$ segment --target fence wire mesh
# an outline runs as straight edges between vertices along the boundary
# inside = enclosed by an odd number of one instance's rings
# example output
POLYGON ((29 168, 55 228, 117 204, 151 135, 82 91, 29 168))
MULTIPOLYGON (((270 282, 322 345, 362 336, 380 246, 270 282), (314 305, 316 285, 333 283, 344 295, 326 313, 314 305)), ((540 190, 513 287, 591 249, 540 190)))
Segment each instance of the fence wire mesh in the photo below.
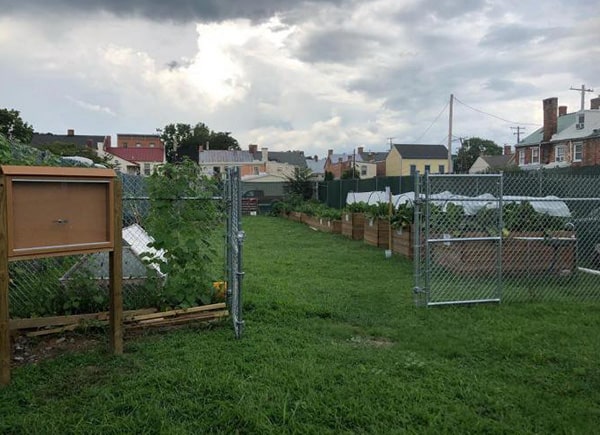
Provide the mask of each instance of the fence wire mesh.
POLYGON ((589 176, 559 175, 540 173, 510 173, 498 175, 429 175, 420 176, 415 188, 419 199, 415 212, 417 222, 415 252, 415 294, 417 305, 432 305, 458 303, 569 300, 600 300, 600 178, 589 176))
MULTIPOLYGON (((161 309, 197 306, 226 300, 231 258, 229 251, 227 230, 238 232, 239 210, 232 211, 232 205, 239 204, 239 189, 231 190, 232 179, 211 180, 198 176, 197 169, 191 167, 170 169, 174 172, 162 172, 149 177, 120 175, 123 191, 122 216, 123 256, 123 294, 124 310, 156 307, 161 309)), ((109 255, 105 252, 99 253, 10 262, 9 308, 11 318, 22 318, 52 315, 92 313, 109 310, 109 255)), ((237 307, 237 316, 241 318, 241 307, 237 307)), ((241 249, 238 264, 241 273, 241 249)), ((239 179, 232 182, 239 186, 239 179)))

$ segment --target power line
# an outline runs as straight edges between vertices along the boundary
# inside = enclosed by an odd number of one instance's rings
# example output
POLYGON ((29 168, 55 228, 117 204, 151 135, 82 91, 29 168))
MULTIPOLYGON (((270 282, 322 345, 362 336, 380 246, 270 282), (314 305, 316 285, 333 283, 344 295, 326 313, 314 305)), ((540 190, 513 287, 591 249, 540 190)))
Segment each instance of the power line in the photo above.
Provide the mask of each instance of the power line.
POLYGON ((431 128, 438 120, 444 111, 445 111, 449 104, 449 102, 448 102, 428 127, 422 134, 422 135, 414 142, 419 143, 421 140, 427 133, 431 128))
POLYGON ((480 113, 497 119, 511 124, 522 124, 526 125, 539 126, 539 124, 529 123, 522 123, 508 120, 503 118, 484 111, 475 108, 461 101, 456 97, 454 97, 454 101, 455 100, 466 107, 472 110, 480 113))

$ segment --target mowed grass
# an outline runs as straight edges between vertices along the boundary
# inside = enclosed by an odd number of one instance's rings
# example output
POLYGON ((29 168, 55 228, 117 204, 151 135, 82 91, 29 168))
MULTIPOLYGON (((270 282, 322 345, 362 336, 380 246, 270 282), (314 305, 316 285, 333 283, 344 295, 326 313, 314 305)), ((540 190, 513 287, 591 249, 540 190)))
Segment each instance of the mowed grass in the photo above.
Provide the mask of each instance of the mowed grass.
POLYGON ((210 328, 189 328, 128 339, 123 357, 110 357, 104 349, 62 356, 57 359, 13 370, 13 383, 0 391, 0 433, 304 433, 597 433, 600 422, 600 303, 531 303, 465 307, 415 308, 412 299, 412 264, 400 258, 385 259, 383 251, 334 235, 314 232, 306 226, 276 218, 254 217, 243 220, 247 236, 244 248, 244 300, 246 327, 243 339, 235 341, 229 322, 210 328))

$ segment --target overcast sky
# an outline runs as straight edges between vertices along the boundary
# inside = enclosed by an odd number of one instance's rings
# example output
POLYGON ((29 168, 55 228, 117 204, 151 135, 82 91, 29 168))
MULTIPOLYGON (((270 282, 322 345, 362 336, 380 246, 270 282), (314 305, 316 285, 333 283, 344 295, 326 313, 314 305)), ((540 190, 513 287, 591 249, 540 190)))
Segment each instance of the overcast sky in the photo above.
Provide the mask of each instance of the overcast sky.
POLYGON ((579 109, 580 94, 568 88, 584 85, 596 91, 586 95, 586 104, 600 93, 600 3, 596 0, 486 0, 315 0, 308 2, 293 0, 100 0, 0 0, 0 108, 16 109, 37 132, 64 134, 70 127, 80 134, 152 133, 170 123, 205 123, 214 131, 230 131, 244 149, 252 142, 273 150, 303 150, 309 155, 324 156, 329 148, 348 153, 359 146, 375 151, 385 151, 390 137, 396 143, 446 144, 448 132, 448 103, 451 92, 458 98, 454 105, 454 136, 491 138, 499 145, 516 143, 513 127, 525 127, 525 134, 533 132, 542 122, 542 98, 555 97, 571 111, 579 109))

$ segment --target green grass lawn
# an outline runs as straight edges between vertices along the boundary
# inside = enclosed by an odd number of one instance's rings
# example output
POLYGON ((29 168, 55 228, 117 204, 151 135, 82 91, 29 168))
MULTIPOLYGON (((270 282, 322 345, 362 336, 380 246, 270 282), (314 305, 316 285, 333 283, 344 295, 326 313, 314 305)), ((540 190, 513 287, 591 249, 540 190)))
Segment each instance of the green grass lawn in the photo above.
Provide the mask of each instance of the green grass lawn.
POLYGON ((254 217, 246 219, 244 302, 246 326, 243 339, 235 341, 229 322, 210 328, 190 328, 128 339, 123 357, 110 357, 103 348, 15 369, 11 386, 0 390, 0 433, 200 433, 204 432, 245 433, 541 433, 597 433, 600 422, 600 303, 530 303, 464 307, 416 308, 412 300, 412 263, 399 258, 385 259, 383 251, 334 235, 314 232, 304 225, 275 218, 254 217))

